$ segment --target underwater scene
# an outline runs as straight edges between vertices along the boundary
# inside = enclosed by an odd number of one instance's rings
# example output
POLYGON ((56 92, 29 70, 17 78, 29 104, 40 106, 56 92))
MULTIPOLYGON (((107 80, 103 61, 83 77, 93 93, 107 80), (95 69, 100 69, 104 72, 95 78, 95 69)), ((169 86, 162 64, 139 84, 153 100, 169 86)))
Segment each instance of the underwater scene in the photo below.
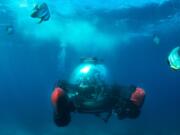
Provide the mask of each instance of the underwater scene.
POLYGON ((180 0, 0 0, 0 135, 180 135, 180 35, 180 0))

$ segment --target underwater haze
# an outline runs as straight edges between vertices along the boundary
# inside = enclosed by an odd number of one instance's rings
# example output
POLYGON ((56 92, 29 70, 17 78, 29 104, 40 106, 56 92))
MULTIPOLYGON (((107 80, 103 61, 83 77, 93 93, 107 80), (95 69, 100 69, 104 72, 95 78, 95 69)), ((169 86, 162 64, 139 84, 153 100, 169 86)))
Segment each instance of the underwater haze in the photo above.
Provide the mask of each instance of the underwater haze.
POLYGON ((0 0, 0 135, 94 135, 180 135, 180 71, 175 71, 171 70, 167 62, 168 55, 172 49, 180 45, 180 0, 0 0), (107 124, 94 116, 88 115, 72 114, 72 121, 69 126, 62 128, 57 127, 53 121, 53 110, 50 98, 55 83, 60 79, 68 79, 73 70, 79 63, 80 57, 94 57, 102 59, 108 68, 113 81, 120 84, 134 84, 145 89, 146 93, 146 99, 140 117, 134 120, 127 119, 123 120, 118 120, 114 115, 107 124), (48 5, 51 16, 49 20, 38 24, 39 20, 31 17, 31 12, 35 5, 44 2, 48 5))

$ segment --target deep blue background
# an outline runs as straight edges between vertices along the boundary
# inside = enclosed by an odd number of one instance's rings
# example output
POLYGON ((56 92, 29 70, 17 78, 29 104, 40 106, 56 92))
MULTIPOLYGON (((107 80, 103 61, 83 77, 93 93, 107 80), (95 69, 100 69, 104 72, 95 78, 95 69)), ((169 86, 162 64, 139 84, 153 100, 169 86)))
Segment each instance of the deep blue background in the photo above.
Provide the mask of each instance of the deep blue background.
MULTIPOLYGON (((58 68, 58 63, 59 46, 57 41, 48 41, 42 42, 38 40, 24 39, 20 35, 16 34, 11 35, 4 38, 5 40, 0 43, 0 127, 3 134, 12 133, 8 130, 12 130, 13 134, 19 133, 15 130, 19 128, 33 134, 37 134, 41 135, 48 134, 70 134, 74 133, 92 135, 90 134, 133 135, 137 134, 141 135, 150 134, 156 135, 165 134, 169 135, 180 134, 180 115, 180 109, 179 105, 180 101, 180 72, 171 70, 167 63, 167 58, 169 53, 172 49, 180 44, 180 26, 178 23, 174 23, 172 28, 168 25, 171 29, 163 31, 163 29, 156 29, 155 31, 160 39, 160 44, 156 45, 153 41, 152 37, 144 36, 134 39, 126 45, 121 44, 114 49, 107 53, 102 52, 94 53, 86 51, 79 53, 69 47, 66 48, 65 68, 63 73, 58 68), (144 88, 147 94, 145 103, 142 109, 141 116, 136 120, 127 120, 119 121, 113 116, 109 123, 105 124, 100 120, 92 116, 73 114, 72 122, 69 127, 63 129, 59 128, 56 128, 52 120, 52 114, 53 110, 50 101, 50 95, 55 82, 59 79, 67 79, 74 68, 78 65, 80 56, 91 56, 93 55, 103 59, 109 70, 114 81, 123 84, 134 84, 144 88), (34 47, 37 43, 38 47, 34 47)), ((149 20, 145 19, 135 23, 131 20, 138 20, 142 18, 147 18, 145 12, 148 12, 157 7, 154 5, 137 9, 126 10, 122 12, 120 18, 122 18, 127 14, 133 12, 134 15, 129 16, 129 24, 132 28, 132 32, 137 30, 134 28, 142 29, 142 26, 148 23, 156 23, 157 19, 166 18, 169 14, 173 14, 177 13, 180 5, 177 4, 177 8, 175 9, 165 5, 158 9, 158 16, 150 15, 149 20), (177 11, 169 11, 173 9, 177 11), (167 11, 163 13, 162 11, 167 11)), ((101 11, 96 12, 103 18, 101 11)), ((117 16, 113 17, 110 15, 111 19, 117 18, 117 16)))

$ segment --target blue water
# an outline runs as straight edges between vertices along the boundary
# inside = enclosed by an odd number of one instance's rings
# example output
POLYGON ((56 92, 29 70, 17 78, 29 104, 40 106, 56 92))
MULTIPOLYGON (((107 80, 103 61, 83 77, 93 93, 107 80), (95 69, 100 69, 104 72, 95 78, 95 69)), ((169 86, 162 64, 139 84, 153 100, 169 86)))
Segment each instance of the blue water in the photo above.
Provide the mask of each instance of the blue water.
POLYGON ((180 101, 180 72, 171 70, 167 63, 167 59, 168 55, 172 49, 180 45, 180 1, 178 0, 143 0, 136 1, 130 0, 111 0, 107 1, 97 0, 78 0, 18 0, 0 0, 0 108, 0 135, 73 135, 90 135, 94 134, 99 135, 180 135, 180 109, 179 105, 180 101), (140 117, 135 120, 131 120, 127 119, 119 121, 114 115, 107 124, 94 116, 88 115, 72 114, 72 121, 68 127, 62 128, 56 127, 52 119, 53 109, 50 100, 50 95, 55 82, 59 79, 68 79, 74 68, 79 64, 79 59, 83 56, 94 56, 103 59, 111 74, 112 80, 121 84, 133 84, 145 88, 147 96, 140 117), (49 6, 51 17, 49 21, 38 24, 38 20, 29 17, 34 4, 38 2, 46 2, 49 6), (13 29, 12 33, 6 30, 9 24, 13 29), (153 40, 155 36, 159 38, 159 44, 153 40))

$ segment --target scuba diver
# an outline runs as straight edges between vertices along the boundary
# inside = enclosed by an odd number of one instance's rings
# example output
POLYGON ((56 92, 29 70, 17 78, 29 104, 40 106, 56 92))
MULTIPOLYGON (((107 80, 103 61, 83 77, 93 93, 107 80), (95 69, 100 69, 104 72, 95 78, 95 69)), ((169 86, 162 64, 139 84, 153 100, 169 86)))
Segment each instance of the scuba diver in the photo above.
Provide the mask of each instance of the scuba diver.
POLYGON ((145 96, 145 92, 143 89, 133 85, 127 86, 121 86, 117 84, 108 84, 108 80, 106 67, 96 58, 85 58, 81 60, 81 64, 76 68, 71 77, 69 81, 62 80, 57 83, 52 93, 51 97, 51 101, 53 105, 54 111, 54 121, 56 125, 60 127, 64 127, 68 125, 71 121, 71 114, 72 112, 92 114, 102 119, 103 121, 107 122, 114 112, 120 120, 127 118, 133 119, 137 118, 140 114, 142 106, 144 102, 145 96))

